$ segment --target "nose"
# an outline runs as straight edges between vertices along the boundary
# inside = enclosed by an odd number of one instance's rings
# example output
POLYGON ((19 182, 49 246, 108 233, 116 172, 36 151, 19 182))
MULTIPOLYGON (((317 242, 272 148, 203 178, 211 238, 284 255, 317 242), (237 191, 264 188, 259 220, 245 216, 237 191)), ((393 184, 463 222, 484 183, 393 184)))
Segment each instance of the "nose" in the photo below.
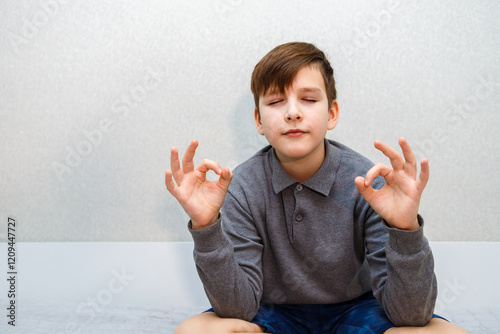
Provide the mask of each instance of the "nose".
POLYGON ((286 111, 285 116, 286 121, 290 121, 301 120, 303 116, 300 110, 294 103, 290 104, 286 111))

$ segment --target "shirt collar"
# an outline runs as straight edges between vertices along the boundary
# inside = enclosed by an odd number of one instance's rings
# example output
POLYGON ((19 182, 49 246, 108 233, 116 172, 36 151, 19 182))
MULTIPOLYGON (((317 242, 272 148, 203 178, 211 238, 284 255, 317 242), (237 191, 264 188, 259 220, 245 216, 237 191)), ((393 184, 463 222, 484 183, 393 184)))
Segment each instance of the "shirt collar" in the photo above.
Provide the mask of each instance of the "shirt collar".
MULTIPOLYGON (((334 184, 338 168, 339 168, 341 159, 341 151, 335 146, 329 140, 325 139, 325 158, 321 166, 316 173, 302 184, 307 187, 326 196, 328 196, 334 184)), ((271 162, 273 191, 277 194, 286 188, 298 182, 285 171, 280 162, 273 147, 273 149, 269 151, 271 162)))

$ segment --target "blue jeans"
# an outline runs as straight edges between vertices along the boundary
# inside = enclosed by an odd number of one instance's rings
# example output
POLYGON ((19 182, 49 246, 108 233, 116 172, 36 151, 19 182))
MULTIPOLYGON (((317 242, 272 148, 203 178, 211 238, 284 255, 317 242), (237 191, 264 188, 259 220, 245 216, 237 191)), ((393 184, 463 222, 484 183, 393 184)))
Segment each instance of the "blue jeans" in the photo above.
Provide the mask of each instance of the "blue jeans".
MULTIPOLYGON (((334 334, 375 334, 382 333, 390 328, 395 327, 388 318, 383 309, 374 297, 372 293, 368 293, 353 300, 336 304, 318 305, 320 304, 277 305, 261 304, 257 314, 251 322, 259 325, 265 328, 265 333, 284 334, 334 334)), ((441 318, 440 316, 434 315, 436 317, 441 318)))

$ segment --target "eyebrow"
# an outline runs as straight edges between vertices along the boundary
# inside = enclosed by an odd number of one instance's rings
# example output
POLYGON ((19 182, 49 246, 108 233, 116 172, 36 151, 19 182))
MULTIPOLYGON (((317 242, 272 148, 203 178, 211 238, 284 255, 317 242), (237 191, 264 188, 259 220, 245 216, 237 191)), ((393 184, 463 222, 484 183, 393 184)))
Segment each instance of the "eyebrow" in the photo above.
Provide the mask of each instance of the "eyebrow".
MULTIPOLYGON (((303 87, 298 89, 298 92, 303 93, 321 93, 322 91, 320 88, 316 87, 303 87)), ((265 97, 270 97, 278 95, 282 95, 280 93, 276 92, 268 92, 262 96, 265 97)))
POLYGON ((306 92, 321 93, 321 89, 316 87, 302 87, 304 88, 299 88, 298 91, 301 92, 306 92))

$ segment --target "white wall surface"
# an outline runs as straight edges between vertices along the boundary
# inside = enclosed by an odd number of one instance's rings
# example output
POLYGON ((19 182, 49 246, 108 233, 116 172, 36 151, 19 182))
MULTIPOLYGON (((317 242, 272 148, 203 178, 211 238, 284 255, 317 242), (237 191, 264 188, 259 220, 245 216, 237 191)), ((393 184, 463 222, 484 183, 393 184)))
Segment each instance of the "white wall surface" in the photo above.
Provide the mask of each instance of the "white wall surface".
MULTIPOLYGON (((252 1, 230 0, 200 1, 95 1, 3 1, 0 9, 0 218, 4 227, 9 215, 19 219, 18 241, 189 241, 185 214, 164 188, 164 170, 169 168, 169 147, 177 145, 182 152, 193 137, 199 139, 198 162, 207 157, 233 168, 267 143, 253 128, 253 101, 249 87, 251 71, 260 58, 278 44, 296 40, 312 42, 327 53, 335 69, 340 107, 340 123, 327 137, 342 142, 377 162, 388 162, 371 145, 376 138, 396 146, 398 136, 406 136, 420 157, 430 158, 431 178, 421 203, 421 212, 426 220, 426 235, 433 241, 500 241, 499 179, 500 71, 500 3, 496 1, 329 1, 252 1)), ((6 237, 2 226, 0 237, 6 237)))

